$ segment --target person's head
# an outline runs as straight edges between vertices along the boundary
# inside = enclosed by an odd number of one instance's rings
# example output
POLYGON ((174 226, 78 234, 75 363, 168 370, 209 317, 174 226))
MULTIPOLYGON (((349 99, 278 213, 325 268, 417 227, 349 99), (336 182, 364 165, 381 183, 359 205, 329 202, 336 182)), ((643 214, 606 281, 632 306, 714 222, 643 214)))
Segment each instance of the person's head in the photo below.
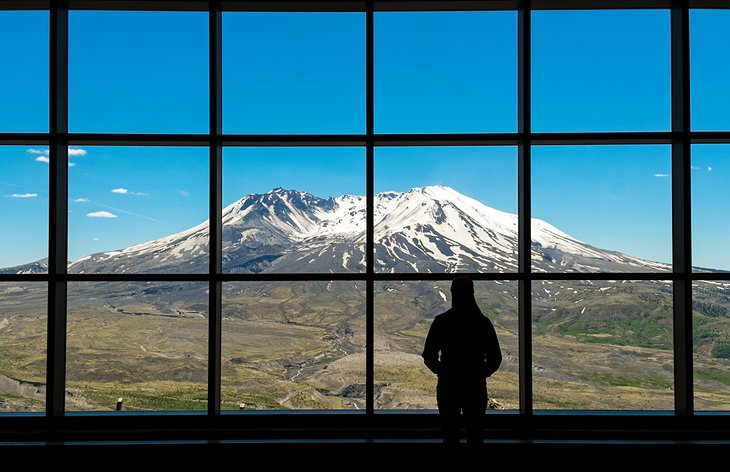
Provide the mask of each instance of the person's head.
POLYGON ((453 279, 451 287, 452 303, 452 307, 463 307, 475 305, 476 303, 474 296, 474 284, 472 280, 465 276, 458 276, 453 279))

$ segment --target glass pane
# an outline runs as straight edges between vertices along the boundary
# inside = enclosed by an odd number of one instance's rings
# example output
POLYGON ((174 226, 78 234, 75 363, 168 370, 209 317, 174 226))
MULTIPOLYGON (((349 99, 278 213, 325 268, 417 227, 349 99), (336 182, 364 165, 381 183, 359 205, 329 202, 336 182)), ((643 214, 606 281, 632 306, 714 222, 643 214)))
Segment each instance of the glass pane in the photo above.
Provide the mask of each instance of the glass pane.
POLYGON ((691 115, 692 129, 706 131, 730 129, 730 120, 727 115, 727 111, 730 106, 730 94, 727 87, 727 82, 730 77, 730 56, 725 45, 730 42, 730 30, 726 27, 730 21, 730 10, 692 10, 690 14, 690 56, 691 78, 690 82, 691 94, 691 115))
POLYGON ((671 151, 669 146, 542 146, 533 148, 532 163, 532 264, 534 272, 650 272, 671 270, 671 151))
POLYGON ((693 285, 693 322, 695 410, 730 410, 730 282, 697 281, 693 285))
POLYGON ((0 412, 32 411, 36 412, 43 411, 45 407, 47 324, 47 283, 3 282, 0 285, 0 412))
POLYGON ((69 11, 69 127, 72 132, 163 133, 196 133, 209 132, 208 90, 208 14, 202 12, 102 11, 69 11))
POLYGON ((0 62, 3 66, 0 83, 0 132, 47 132, 49 119, 48 111, 49 95, 49 15, 47 11, 0 11, 0 62))
POLYGON ((69 170, 69 253, 71 273, 201 273, 208 271, 208 187, 209 153, 207 148, 143 147, 90 147, 76 150, 76 165, 69 170))
POLYGON ((535 409, 584 410, 674 410, 673 388, 672 281, 625 281, 533 281, 533 391, 535 409))
POLYGON ((225 272, 244 273, 275 272, 290 273, 365 272, 365 152, 363 148, 273 148, 225 148, 224 153, 223 268, 225 272))
POLYGON ((222 409, 365 409, 365 283, 346 281, 310 282, 273 282, 225 283, 223 289, 222 409))
POLYGON ((330 133, 365 133, 365 13, 308 12, 304 13, 238 12, 225 12, 223 17, 223 128, 225 133, 267 134, 330 133))
POLYGON ((730 270, 730 221, 727 217, 730 198, 730 145, 692 145, 692 221, 693 227, 692 238, 694 271, 730 270))
POLYGON ((662 131, 670 129, 670 10, 593 10, 589 11, 533 11, 532 16, 532 89, 533 109, 532 124, 534 132, 599 131, 662 131))
MULTIPOLYGON (((450 281, 429 282, 425 281, 407 282, 398 281, 394 282, 377 282, 375 288, 375 407, 381 409, 436 409, 436 377, 425 367, 421 355, 427 333, 434 317, 450 308, 450 281)), ((475 297, 482 312, 492 321, 498 337, 503 357, 499 370, 487 380, 491 409, 519 409, 518 369, 517 282, 507 281, 475 281, 475 297)))
POLYGON ((123 410, 207 410, 208 352, 208 304, 207 283, 150 282, 121 282, 77 283, 73 282, 68 284, 67 362, 66 407, 68 411, 115 410, 119 398, 123 398, 123 410))
POLYGON ((435 147, 425 148, 391 147, 375 149, 375 270, 381 272, 513 272, 517 270, 517 153, 515 147, 435 147))
POLYGON ((517 12, 484 11, 480 12, 388 12, 375 14, 374 78, 375 82, 375 132, 380 133, 437 133, 514 132, 517 127, 517 12))
POLYGON ((35 273, 47 273, 48 234, 48 148, 44 146, 0 146, 0 221, 6 230, 0 232, 0 245, 3 249, 0 253, 0 274, 35 273), (12 227, 12 232, 6 229, 12 227))

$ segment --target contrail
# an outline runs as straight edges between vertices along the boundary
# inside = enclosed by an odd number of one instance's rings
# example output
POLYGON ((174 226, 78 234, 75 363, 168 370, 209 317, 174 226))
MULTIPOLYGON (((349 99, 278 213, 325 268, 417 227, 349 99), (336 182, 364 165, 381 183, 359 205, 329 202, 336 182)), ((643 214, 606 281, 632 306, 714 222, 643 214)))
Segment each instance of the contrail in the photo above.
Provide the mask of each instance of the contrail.
POLYGON ((37 193, 42 193, 42 191, 37 188, 29 186, 13 183, 4 181, 0 181, 0 184, 26 189, 35 191, 37 193))
POLYGON ((110 209, 116 211, 133 216, 139 217, 151 221, 158 223, 163 223, 160 220, 147 216, 136 213, 126 210, 111 206, 97 203, 92 201, 88 202, 102 208, 110 209))

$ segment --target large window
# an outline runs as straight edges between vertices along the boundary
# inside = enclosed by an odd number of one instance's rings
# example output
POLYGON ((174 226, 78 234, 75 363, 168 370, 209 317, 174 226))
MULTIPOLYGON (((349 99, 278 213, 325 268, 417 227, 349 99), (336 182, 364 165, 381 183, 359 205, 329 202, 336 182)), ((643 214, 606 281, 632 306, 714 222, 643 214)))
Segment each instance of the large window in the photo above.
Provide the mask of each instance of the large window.
POLYGON ((727 213, 730 143, 727 113, 727 10, 658 7, 655 3, 600 2, 603 9, 520 9, 507 2, 457 2, 434 8, 436 2, 205 2, 131 2, 136 11, 119 10, 120 2, 101 0, 70 5, 0 12, 0 223, 0 412, 167 411, 332 410, 370 414, 383 410, 435 409, 435 379, 419 356, 432 318, 450 307, 449 282, 457 272, 475 278, 477 305, 493 322, 503 350, 504 362, 488 383, 492 408, 529 415, 534 411, 730 411, 730 267, 727 213))

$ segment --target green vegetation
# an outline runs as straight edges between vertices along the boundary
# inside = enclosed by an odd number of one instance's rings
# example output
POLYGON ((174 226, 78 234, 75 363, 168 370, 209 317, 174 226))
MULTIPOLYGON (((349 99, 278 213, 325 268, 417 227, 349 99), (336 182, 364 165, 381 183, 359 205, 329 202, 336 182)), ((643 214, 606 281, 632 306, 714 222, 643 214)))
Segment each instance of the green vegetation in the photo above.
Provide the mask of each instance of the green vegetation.
POLYGON ((694 373, 696 380, 702 380, 722 383, 727 386, 730 386, 730 371, 725 370, 713 369, 697 369, 694 373))
POLYGON ((603 384, 613 386, 627 386, 640 388, 647 387, 667 389, 672 387, 672 383, 666 378, 654 375, 642 376, 639 372, 637 376, 618 375, 611 373, 607 373, 595 373, 590 376, 590 380, 597 384, 603 384))
POLYGON ((118 398, 123 398, 123 408, 127 411, 150 410, 168 411, 183 410, 207 410, 207 388, 204 384, 197 388, 191 387, 179 387, 172 385, 156 385, 152 382, 139 386, 139 389, 133 389, 134 385, 121 385, 95 384, 91 387, 77 387, 71 384, 67 390, 71 396, 69 400, 69 410, 114 410, 118 398), (76 399, 83 399, 84 404, 77 403, 76 399))
MULTIPOLYGON (((351 409, 364 407, 365 329, 364 284, 343 282, 273 282, 269 283, 231 283, 224 286, 222 377, 222 409, 238 409, 242 402, 250 409, 351 409)), ((533 348, 535 409, 671 409, 673 404, 673 377, 671 285, 655 282, 569 282, 547 281, 533 285, 533 348)), ((194 284, 191 290, 155 290, 147 284, 79 284, 69 302, 67 364, 68 411, 98 410, 113 411, 118 397, 124 397, 124 410, 205 410, 207 402, 208 331, 204 285, 194 284)), ((384 282, 376 284, 375 309, 376 408, 434 408, 436 377, 424 368, 420 354, 431 319, 448 308, 449 282, 384 282)), ((0 410, 41 410, 43 406, 42 384, 45 380, 46 318, 36 307, 44 306, 46 295, 41 283, 38 290, 0 291, 0 410)), ((699 409, 729 409, 730 299, 717 284, 695 287, 694 323, 696 400, 699 409)), ((517 283, 480 281, 476 283, 478 305, 495 324, 505 357, 501 369, 488 381, 490 396, 504 408, 518 407, 517 283)))

